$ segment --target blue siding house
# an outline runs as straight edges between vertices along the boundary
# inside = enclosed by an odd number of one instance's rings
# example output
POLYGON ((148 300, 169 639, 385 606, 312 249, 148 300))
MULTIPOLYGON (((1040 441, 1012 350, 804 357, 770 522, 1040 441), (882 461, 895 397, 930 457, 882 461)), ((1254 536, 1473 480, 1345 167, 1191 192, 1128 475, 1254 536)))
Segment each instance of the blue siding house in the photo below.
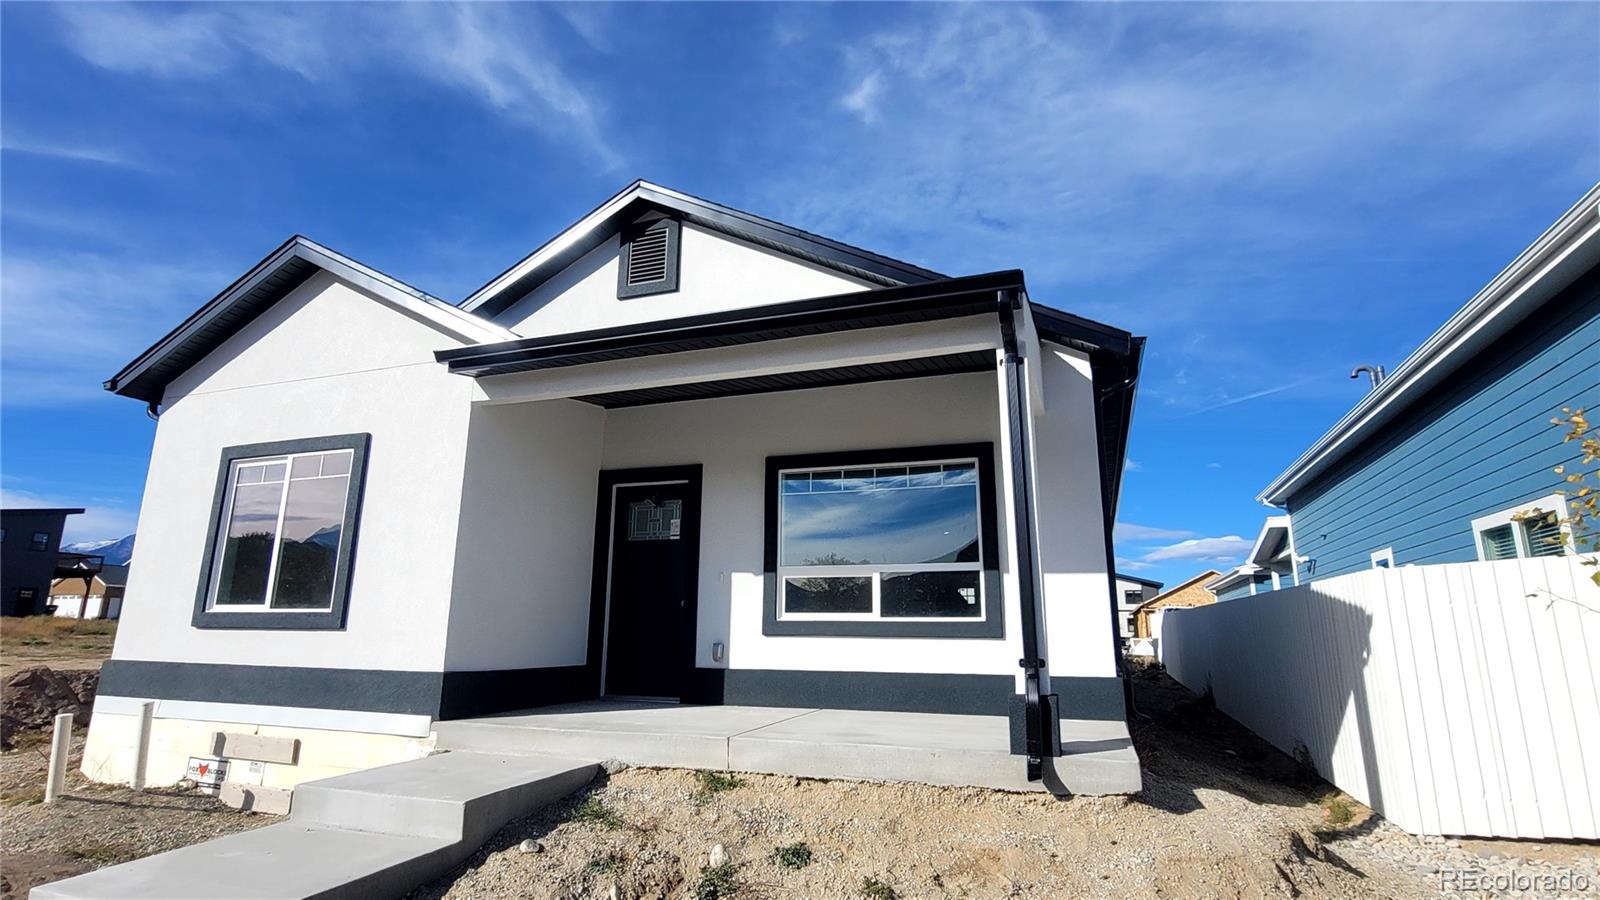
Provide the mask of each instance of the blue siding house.
POLYGON ((1600 188, 1598 184, 1257 497, 1289 514, 1271 517, 1246 564, 1213 583, 1238 596, 1240 583, 1260 589, 1262 571, 1281 558, 1293 579, 1269 575, 1279 587, 1370 568, 1560 554, 1564 548, 1550 540, 1559 526, 1511 518, 1531 508, 1564 514, 1563 481, 1552 469, 1578 458, 1577 444, 1562 444, 1562 430, 1550 422, 1564 408, 1600 409, 1600 188), (1283 518, 1287 558, 1262 550, 1274 522, 1283 518))

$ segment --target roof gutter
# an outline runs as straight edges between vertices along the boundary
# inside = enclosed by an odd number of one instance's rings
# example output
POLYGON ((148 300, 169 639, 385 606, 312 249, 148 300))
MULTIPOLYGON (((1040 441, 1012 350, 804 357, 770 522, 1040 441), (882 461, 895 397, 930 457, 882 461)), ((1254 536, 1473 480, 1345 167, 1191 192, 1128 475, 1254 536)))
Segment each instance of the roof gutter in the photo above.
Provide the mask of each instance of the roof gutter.
POLYGON ((1399 413, 1413 399, 1448 375, 1458 354, 1476 350, 1499 332, 1551 297, 1600 258, 1600 186, 1596 185, 1387 377, 1290 466, 1257 494, 1257 501, 1282 508, 1290 495, 1360 444, 1361 440, 1399 413))

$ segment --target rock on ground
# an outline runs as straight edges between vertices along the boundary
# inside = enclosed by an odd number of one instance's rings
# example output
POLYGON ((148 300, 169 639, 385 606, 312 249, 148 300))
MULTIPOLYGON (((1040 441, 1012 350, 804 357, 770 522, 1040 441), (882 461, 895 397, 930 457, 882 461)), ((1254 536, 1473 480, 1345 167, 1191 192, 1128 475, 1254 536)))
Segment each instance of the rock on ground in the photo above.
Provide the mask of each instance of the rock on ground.
POLYGON ((17 671, 0 686, 0 749, 10 749, 18 732, 50 729, 57 714, 69 712, 74 715, 74 724, 80 728, 88 726, 99 679, 99 670, 54 670, 45 666, 34 666, 17 671))

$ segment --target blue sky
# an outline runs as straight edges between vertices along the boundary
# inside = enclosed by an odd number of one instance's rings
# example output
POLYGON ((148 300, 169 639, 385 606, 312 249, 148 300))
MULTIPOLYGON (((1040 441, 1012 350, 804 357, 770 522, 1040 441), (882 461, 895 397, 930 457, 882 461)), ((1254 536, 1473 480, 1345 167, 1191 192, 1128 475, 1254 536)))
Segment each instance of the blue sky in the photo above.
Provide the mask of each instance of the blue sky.
POLYGON ((301 232, 436 295, 457 300, 632 179, 643 177, 953 274, 1024 267, 1034 298, 1150 337, 1121 507, 1117 552, 1123 568, 1170 581, 1234 561, 1265 513, 1252 496, 1362 395, 1354 364, 1396 364, 1600 176, 1600 5, 794 5, 7 5, 0 43, 0 490, 12 502, 87 505, 68 537, 113 538, 133 530, 153 429, 140 404, 103 394, 98 383, 292 233, 301 232))

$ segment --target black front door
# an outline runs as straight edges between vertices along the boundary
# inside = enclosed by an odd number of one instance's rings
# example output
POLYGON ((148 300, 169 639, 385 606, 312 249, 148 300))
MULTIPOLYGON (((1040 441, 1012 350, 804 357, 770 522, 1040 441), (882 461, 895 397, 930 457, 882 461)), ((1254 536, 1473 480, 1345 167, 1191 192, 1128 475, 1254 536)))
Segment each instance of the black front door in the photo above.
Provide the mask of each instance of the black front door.
POLYGON ((699 523, 699 482, 697 473, 692 479, 665 483, 616 484, 612 493, 608 608, 605 649, 605 693, 614 696, 681 697, 694 663, 699 523))

